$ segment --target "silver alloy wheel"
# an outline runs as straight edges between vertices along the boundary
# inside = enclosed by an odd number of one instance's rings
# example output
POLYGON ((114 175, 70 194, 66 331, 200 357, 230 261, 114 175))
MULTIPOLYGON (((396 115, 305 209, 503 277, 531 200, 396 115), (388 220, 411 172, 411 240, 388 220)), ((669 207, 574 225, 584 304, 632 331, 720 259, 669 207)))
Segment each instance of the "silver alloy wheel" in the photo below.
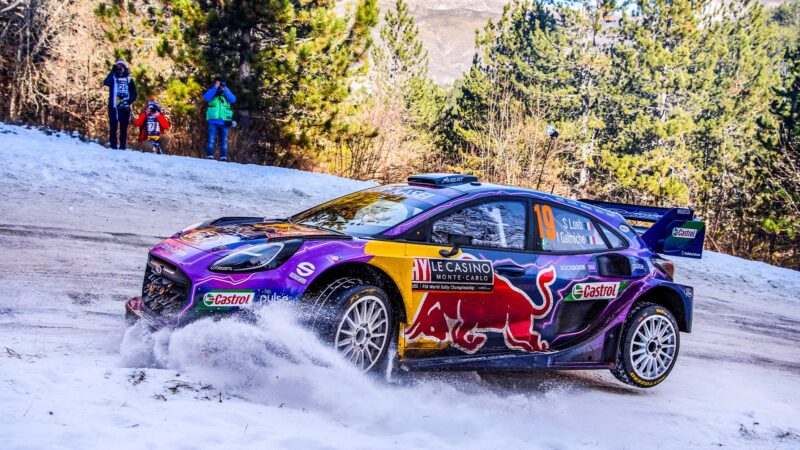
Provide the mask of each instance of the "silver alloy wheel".
POLYGON ((648 317, 637 326, 630 346, 631 363, 637 376, 648 381, 657 379, 666 373, 675 357, 676 347, 676 334, 673 324, 667 317, 660 315, 653 315, 648 317))
POLYGON ((365 372, 371 369, 378 360, 387 343, 389 327, 388 318, 388 312, 382 301, 374 296, 365 296, 353 303, 345 312, 336 332, 335 348, 365 372))

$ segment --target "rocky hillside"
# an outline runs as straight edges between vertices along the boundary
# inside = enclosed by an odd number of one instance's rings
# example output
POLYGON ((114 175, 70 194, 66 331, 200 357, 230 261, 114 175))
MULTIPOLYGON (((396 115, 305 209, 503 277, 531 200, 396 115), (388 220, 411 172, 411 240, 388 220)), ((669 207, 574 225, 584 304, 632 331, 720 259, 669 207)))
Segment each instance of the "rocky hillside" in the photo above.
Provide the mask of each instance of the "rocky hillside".
MULTIPOLYGON (((482 28, 488 21, 501 15, 506 0, 406 0, 420 28, 421 35, 429 53, 431 75, 440 83, 450 83, 469 67, 474 53, 475 30, 482 28)), ((382 12, 394 6, 394 0, 378 0, 382 12)))
MULTIPOLYGON (((500 17, 504 6, 509 0, 406 0, 410 10, 419 25, 422 38, 429 53, 431 74, 436 81, 443 84, 451 83, 465 70, 469 68, 474 53, 475 31, 485 26, 488 20, 500 17)), ((395 0, 378 0, 382 13, 395 5, 395 0)), ((779 5, 783 0, 761 0, 767 8, 779 5)))

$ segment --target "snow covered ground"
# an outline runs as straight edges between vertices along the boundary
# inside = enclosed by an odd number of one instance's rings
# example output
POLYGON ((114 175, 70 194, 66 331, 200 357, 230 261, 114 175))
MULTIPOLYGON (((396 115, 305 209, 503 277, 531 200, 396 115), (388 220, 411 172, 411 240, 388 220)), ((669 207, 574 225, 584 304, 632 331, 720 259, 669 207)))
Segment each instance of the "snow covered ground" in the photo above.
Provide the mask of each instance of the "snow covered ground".
POLYGON ((71 138, 0 124, 0 445, 1 449, 213 448, 403 448, 547 448, 800 448, 800 273, 710 252, 701 260, 678 260, 678 281, 695 286, 696 299, 694 333, 683 334, 680 360, 667 381, 651 390, 639 390, 620 384, 607 372, 557 372, 529 374, 413 374, 391 384, 360 375, 291 320, 291 312, 275 307, 263 312, 259 327, 230 322, 200 322, 173 333, 149 333, 136 327, 125 331, 122 302, 139 291, 148 246, 186 225, 211 216, 240 215, 284 216, 324 200, 363 187, 364 183, 297 171, 104 149, 71 138))

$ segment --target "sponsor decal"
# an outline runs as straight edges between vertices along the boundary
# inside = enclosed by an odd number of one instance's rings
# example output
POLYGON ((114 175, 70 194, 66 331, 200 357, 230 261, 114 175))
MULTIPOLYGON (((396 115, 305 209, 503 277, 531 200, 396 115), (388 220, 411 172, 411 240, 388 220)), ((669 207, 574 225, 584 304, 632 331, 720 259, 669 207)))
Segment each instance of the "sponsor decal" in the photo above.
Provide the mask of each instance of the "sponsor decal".
POLYGON ((626 233, 630 232, 630 228, 626 225, 622 224, 618 227, 621 232, 626 233))
POLYGON ((289 301, 290 297, 284 294, 274 293, 267 289, 264 293, 259 296, 258 301, 261 302, 287 301, 289 301))
POLYGON ((687 209, 680 208, 682 209, 678 209, 677 213, 683 215, 689 215, 691 214, 691 210, 687 209))
POLYGON ((333 235, 337 233, 327 230, 322 230, 305 226, 301 224, 287 223, 272 223, 270 224, 256 224, 251 227, 262 235, 267 238, 289 237, 313 235, 333 235))
POLYGON ((398 195, 407 198, 412 198, 425 201, 430 199, 436 196, 434 193, 419 189, 408 187, 397 187, 387 186, 377 189, 381 192, 394 195, 398 195))
MULTIPOLYGON (((506 278, 501 275, 495 275, 494 292, 483 291, 466 293, 434 291, 425 293, 414 318, 404 332, 406 341, 410 343, 422 339, 448 343, 454 347, 468 354, 475 353, 483 347, 487 340, 487 332, 502 333, 507 348, 529 352, 548 350, 549 345, 534 328, 535 319, 544 318, 551 310, 554 298, 551 287, 557 280, 555 267, 551 266, 539 271, 536 278, 536 289, 540 297, 536 302, 525 292, 515 286, 506 278)), ((418 276, 426 276, 424 271, 430 268, 420 264, 418 276)))
POLYGON ((626 287, 628 283, 618 282, 594 282, 590 283, 577 283, 573 286, 570 294, 565 300, 569 301, 572 300, 578 301, 585 300, 608 300, 615 299, 618 295, 620 291, 626 287))
POLYGON ((289 275, 290 278, 304 285, 307 284, 307 279, 301 276, 294 272, 291 272, 289 275))
POLYGON ((335 263, 339 262, 342 258, 340 256, 334 255, 327 255, 326 257, 330 262, 335 263))
POLYGON ((190 231, 179 238, 183 241, 191 243, 198 243, 202 242, 205 243, 218 241, 221 239, 221 235, 215 231, 203 228, 198 228, 190 231))
POLYGON ((586 270, 586 266, 583 264, 573 264, 571 265, 565 265, 559 266, 559 270, 562 271, 582 271, 586 270))
POLYGON ((205 294, 203 298, 203 304, 209 308, 219 308, 242 307, 251 306, 254 298, 254 291, 228 290, 226 291, 212 291, 205 294))
POLYGON ((698 253, 694 252, 681 251, 681 255, 686 256, 698 257, 698 258, 702 256, 698 253))
POLYGON ((464 178, 463 176, 455 176, 451 177, 446 177, 442 179, 443 184, 444 183, 454 183, 463 182, 464 178))
POLYGON ((173 254, 180 256, 186 256, 187 252, 173 244, 166 242, 163 243, 158 246, 164 251, 168 253, 173 254))
POLYGON ((638 261, 633 261, 631 266, 633 270, 642 270, 642 271, 646 270, 646 268, 644 264, 642 262, 638 261))
POLYGON ((486 260, 460 259, 439 259, 415 258, 412 271, 412 289, 428 291, 492 291, 494 284, 494 273, 492 263, 486 260))
POLYGON ((303 277, 307 277, 311 275, 315 272, 315 267, 312 263, 308 262, 302 262, 297 265, 296 272, 299 275, 303 277))
POLYGON ((596 263, 592 262, 590 262, 586 264, 587 268, 588 271, 592 272, 596 272, 597 270, 597 268, 596 263))
POLYGON ((697 230, 692 228, 685 228, 677 227, 672 230, 672 236, 676 238, 689 239, 695 239, 697 232, 697 230))
POLYGON ((684 291, 683 290, 685 296, 689 298, 693 298, 693 288, 685 288, 684 291))
POLYGON ((307 284, 307 277, 311 276, 315 272, 316 268, 313 263, 307 262, 302 262, 297 265, 294 272, 289 273, 290 278, 304 285, 307 284))

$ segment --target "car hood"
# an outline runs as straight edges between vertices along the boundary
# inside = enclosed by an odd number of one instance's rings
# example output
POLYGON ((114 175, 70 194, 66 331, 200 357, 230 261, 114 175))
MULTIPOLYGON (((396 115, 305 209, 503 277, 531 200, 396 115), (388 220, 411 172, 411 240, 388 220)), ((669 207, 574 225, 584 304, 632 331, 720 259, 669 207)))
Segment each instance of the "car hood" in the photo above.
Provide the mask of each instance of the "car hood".
POLYGON ((257 244, 263 242, 296 238, 350 238, 341 233, 283 221, 249 221, 234 223, 227 222, 223 224, 205 224, 191 230, 177 234, 172 238, 197 249, 208 252, 231 250, 244 244, 257 244))

